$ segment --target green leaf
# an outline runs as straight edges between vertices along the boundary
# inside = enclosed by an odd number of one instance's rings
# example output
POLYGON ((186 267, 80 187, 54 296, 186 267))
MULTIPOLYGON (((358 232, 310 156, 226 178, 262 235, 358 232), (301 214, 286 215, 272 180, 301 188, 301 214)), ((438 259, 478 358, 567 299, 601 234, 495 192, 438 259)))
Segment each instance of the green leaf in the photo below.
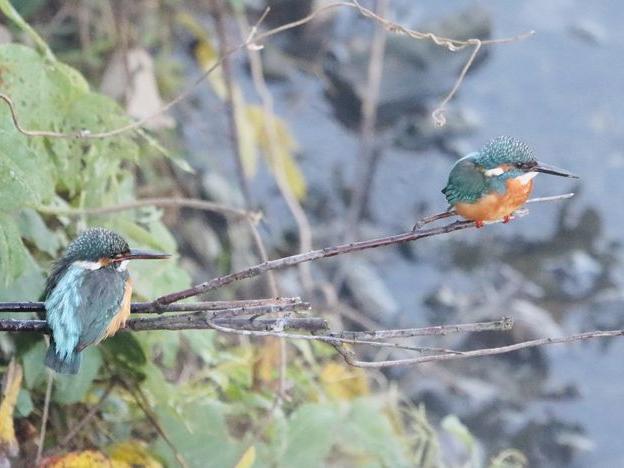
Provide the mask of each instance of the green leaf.
POLYGON ((97 375, 102 362, 100 350, 96 346, 91 346, 82 352, 82 360, 79 372, 75 375, 65 375, 57 374, 55 381, 53 399, 56 402, 62 404, 72 404, 83 400, 89 389, 94 379, 97 375))
POLYGON ((297 408, 290 418, 287 431, 288 441, 286 449, 282 459, 287 460, 290 466, 303 467, 312 467, 323 466, 326 458, 330 452, 335 440, 335 433, 333 429, 337 428, 340 417, 336 405, 304 404, 297 408))
POLYGON ((32 41, 36 44, 49 59, 53 59, 55 57, 47 44, 25 20, 21 16, 18 12, 8 0, 0 0, 0 10, 24 32, 29 36, 32 41))
POLYGON ((39 214, 32 209, 25 209, 20 212, 18 220, 19 227, 22 237, 36 246, 39 250, 48 254, 54 258, 61 247, 61 240, 57 234, 49 229, 39 214))
POLYGON ((20 417, 28 417, 34 408, 34 406, 29 391, 23 388, 19 392, 16 404, 16 415, 20 417))
MULTIPOLYGON (((242 445, 234 440, 229 436, 225 420, 225 406, 216 402, 205 399, 198 399, 189 403, 181 404, 174 407, 170 405, 158 405, 155 409, 166 434, 171 438, 174 445, 183 455, 190 467, 205 468, 219 468, 227 466, 234 466, 238 460, 243 449, 242 445)), ((171 450, 161 438, 154 445, 154 451, 166 461, 166 466, 176 466, 176 460, 171 450)))
POLYGON ((132 333, 127 333, 119 333, 106 340, 100 345, 105 356, 115 365, 132 374, 136 380, 141 380, 145 377, 141 369, 148 360, 137 337, 132 333))
POLYGON ((32 346, 21 356, 24 373, 24 378, 27 389, 32 389, 38 384, 45 374, 44 359, 47 347, 43 340, 40 340, 32 346))
POLYGON ((0 212, 0 284, 8 285, 14 279, 18 277, 25 271, 30 255, 21 241, 20 235, 15 222, 11 217, 0 212))

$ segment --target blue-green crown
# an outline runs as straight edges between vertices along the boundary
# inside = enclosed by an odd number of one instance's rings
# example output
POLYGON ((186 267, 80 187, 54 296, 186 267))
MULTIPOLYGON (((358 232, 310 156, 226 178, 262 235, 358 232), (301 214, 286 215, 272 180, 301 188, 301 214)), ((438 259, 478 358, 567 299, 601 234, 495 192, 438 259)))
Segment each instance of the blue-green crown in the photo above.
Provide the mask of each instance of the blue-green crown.
POLYGON ((493 169, 503 164, 532 162, 536 160, 533 151, 523 142, 514 137, 504 136, 500 136, 493 139, 483 146, 474 157, 475 163, 487 169, 493 169))
POLYGON ((68 245, 63 256, 64 260, 74 261, 78 260, 95 261, 105 257, 109 258, 119 254, 127 253, 130 249, 128 244, 124 238, 118 234, 110 230, 103 228, 92 228, 83 232, 68 245))

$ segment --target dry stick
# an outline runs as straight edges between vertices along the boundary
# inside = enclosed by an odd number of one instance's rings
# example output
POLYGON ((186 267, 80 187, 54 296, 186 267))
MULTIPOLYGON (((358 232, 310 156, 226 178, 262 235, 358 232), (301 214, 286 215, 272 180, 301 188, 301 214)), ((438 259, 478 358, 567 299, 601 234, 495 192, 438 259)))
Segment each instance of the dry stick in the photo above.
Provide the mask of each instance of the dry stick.
POLYGON ((184 468, 188 468, 188 464, 182 455, 166 433, 158 420, 158 417, 150 407, 145 396, 138 385, 128 383, 122 378, 118 376, 117 379, 120 383, 132 396, 137 404, 141 409, 155 428, 156 430, 173 452, 176 459, 180 466, 184 468))
POLYGON ((115 205, 93 208, 68 208, 45 206, 36 207, 37 211, 48 214, 72 216, 110 214, 149 206, 164 207, 185 207, 218 213, 227 216, 243 219, 248 219, 252 222, 258 222, 262 216, 261 212, 248 211, 230 207, 221 204, 199 199, 187 198, 170 198, 158 197, 156 198, 146 198, 125 203, 115 205))
MULTIPOLYGON (((381 152, 373 147, 375 139, 378 101, 381 82, 383 74, 383 66, 387 31, 382 23, 377 23, 373 35, 368 65, 366 89, 361 105, 361 114, 359 160, 360 177, 356 180, 355 186, 352 192, 353 195, 347 216, 346 229, 346 238, 351 238, 353 234, 357 232, 357 223, 365 211, 368 195, 372 185, 374 174, 381 152)), ((380 16, 384 17, 388 4, 388 0, 377 0, 376 8, 380 16)))
MULTIPOLYGON (((229 50, 227 56, 231 55, 245 48, 260 48, 257 43, 273 35, 302 25, 310 21, 322 12, 339 7, 348 7, 355 8, 364 16, 380 22, 391 32, 407 35, 415 39, 424 40, 430 40, 436 44, 447 48, 453 51, 475 44, 476 39, 456 40, 436 35, 432 33, 424 33, 407 28, 380 17, 370 10, 363 7, 356 0, 350 2, 338 2, 318 8, 302 19, 291 22, 263 33, 257 34, 258 27, 268 12, 268 8, 256 24, 246 41, 229 50)), ((150 120, 162 114, 191 95, 195 88, 200 84, 215 70, 222 64, 223 57, 205 71, 188 87, 170 101, 165 104, 157 111, 150 115, 121 127, 103 132, 92 132, 86 129, 75 132, 65 133, 42 130, 33 130, 22 128, 16 113, 14 103, 8 95, 0 92, 0 98, 8 105, 14 125, 19 132, 27 136, 38 137, 95 139, 112 137, 141 127, 150 120)), ((513 37, 480 41, 481 45, 503 44, 522 40, 533 35, 535 31, 530 31, 513 37)))
MULTIPOLYGON (((231 69, 228 53, 227 34, 225 29, 224 10, 224 0, 214 0, 217 7, 215 11, 220 47, 220 52, 223 59, 222 68, 226 91, 228 118, 231 139, 239 184, 244 196, 246 207, 250 209, 252 201, 247 179, 244 170, 239 135, 239 124, 236 118, 236 100, 234 80, 231 69)), ((286 357, 285 342, 281 339, 279 351, 279 387, 278 394, 280 398, 285 395, 286 357)), ((268 255, 263 240, 255 225, 248 223, 260 258, 264 262, 268 260, 268 255)), ((268 276, 268 287, 271 295, 275 296, 279 295, 278 285, 272 271, 268 276)), ((258 28, 256 27, 248 33, 247 38, 253 37, 258 28)), ((263 12, 263 17, 268 14, 269 8, 263 12)))
MULTIPOLYGON (((216 311, 220 311, 224 314, 231 313, 235 315, 241 315, 247 313, 252 314, 264 314, 274 312, 309 310, 309 304, 302 302, 300 298, 295 297, 291 298, 259 299, 249 300, 227 301, 214 301, 170 304, 164 307, 154 307, 153 302, 140 302, 132 303, 131 308, 131 313, 145 313, 182 312, 209 310, 216 311)), ((45 306, 43 302, 0 302, 0 313, 6 312, 15 313, 40 312, 45 312, 45 306)))
MULTIPOLYGON (((153 318, 131 319, 127 322, 125 328, 134 331, 208 329, 212 328, 212 323, 222 326, 238 328, 250 331, 264 332, 268 330, 283 329, 291 329, 306 330, 312 332, 319 332, 327 329, 327 323, 324 319, 313 317, 291 317, 269 318, 238 317, 222 318, 203 311, 172 316, 162 316, 153 318)), ((50 333, 47 321, 32 319, 26 320, 16 319, 2 319, 0 323, 0 331, 50 333)))
POLYGON ((340 353, 350 365, 357 367, 370 368, 401 367, 435 361, 443 361, 454 359, 489 356, 507 353, 523 349, 546 345, 568 343, 596 338, 624 336, 624 329, 603 331, 599 330, 582 333, 559 338, 544 338, 521 342, 506 346, 457 352, 453 354, 430 355, 398 360, 382 361, 372 362, 355 360, 352 353, 343 349, 339 350, 340 353))
POLYGON ((432 112, 432 117, 436 127, 443 127, 446 123, 446 118, 444 114, 446 105, 453 97, 461 85, 469 69, 473 63, 478 53, 482 46, 482 41, 475 39, 475 45, 473 51, 461 71, 453 87, 446 97, 442 101, 432 112))
POLYGON ((87 423, 97 412, 101 408, 105 401, 108 397, 115 386, 116 381, 112 381, 106 388, 104 392, 98 401, 94 406, 90 408, 86 415, 79 421, 59 443, 60 446, 66 446, 87 423))
MULTIPOLYGON (((189 288, 162 296, 152 301, 155 307, 162 306, 204 293, 208 291, 223 287, 236 281, 257 276, 265 272, 283 268, 315 260, 384 246, 393 245, 449 233, 461 230, 475 228, 475 223, 470 221, 457 221, 440 227, 411 231, 395 235, 324 248, 261 263, 243 270, 216 278, 189 288)), ((538 199, 534 201, 552 201, 570 198, 574 194, 566 194, 562 195, 538 199)), ((526 210, 522 213, 516 213, 513 218, 526 214, 526 210)), ((488 224, 498 224, 503 220, 497 220, 488 224)))
POLYGON ((46 431, 52 388, 53 384, 54 376, 53 372, 48 370, 47 375, 47 379, 46 390, 44 399, 44 403, 40 433, 35 462, 37 467, 40 465, 44 446, 46 431))
MULTIPOLYGON (((268 156, 272 159, 276 184, 283 198, 296 223, 299 241, 299 251, 304 252, 312 249, 312 234, 310 224, 305 212, 293 193, 288 182, 283 165, 283 161, 276 157, 278 145, 278 139, 275 118, 273 97, 266 83, 260 54, 257 49, 248 48, 248 55, 254 87, 261 100, 263 108, 268 118, 263 121, 264 130, 267 136, 268 150, 268 156)), ((302 265, 298 268, 304 290, 309 294, 313 291, 313 282, 309 265, 302 265)), ((240 30, 245 31, 249 28, 243 16, 239 18, 240 30)))

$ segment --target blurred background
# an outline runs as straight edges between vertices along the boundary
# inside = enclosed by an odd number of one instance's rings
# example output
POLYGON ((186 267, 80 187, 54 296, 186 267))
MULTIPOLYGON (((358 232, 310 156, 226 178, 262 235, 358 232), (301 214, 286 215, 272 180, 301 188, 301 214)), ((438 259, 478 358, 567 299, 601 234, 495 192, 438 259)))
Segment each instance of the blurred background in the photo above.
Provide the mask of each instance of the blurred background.
MULTIPOLYGON (((305 24, 263 40, 260 55, 241 49, 171 111, 150 121, 136 157, 120 164, 129 191, 122 197, 104 192, 78 203, 77 192, 57 188, 55 196, 71 207, 96 207, 142 197, 193 197, 262 212, 265 218, 258 228, 271 258, 336 244, 408 231, 419 217, 447 209, 441 190, 454 161, 501 134, 527 141, 539 159, 581 175, 580 182, 542 176, 535 181, 534 196, 577 192, 572 200, 531 205, 529 216, 511 222, 321 261, 276 273, 280 296, 303 296, 336 329, 386 329, 478 321, 510 316, 516 321, 512 333, 494 332, 421 340, 417 344, 462 349, 501 345, 541 337, 558 337, 589 330, 623 328, 624 274, 621 252, 624 140, 621 52, 624 6, 616 0, 595 3, 572 0, 508 2, 379 0, 362 4, 399 25, 456 39, 511 37, 535 29, 534 37, 505 44, 484 45, 446 111, 446 126, 436 127, 430 114, 449 93, 472 49, 456 51, 387 31, 349 6, 331 8, 305 24), (272 136, 262 126, 267 119, 275 124, 272 136)), ((247 446, 258 447, 257 466, 435 466, 487 466, 503 450, 518 449, 533 467, 614 467, 624 460, 620 434, 624 344, 618 340, 536 348, 500 356, 363 372, 348 368, 327 347, 288 343, 287 398, 275 419, 262 419, 275 394, 275 345, 214 336, 209 332, 158 333, 138 338, 147 359, 140 382, 153 404, 173 401, 156 389, 164 382, 188 387, 184 404, 205 398, 218 402, 202 418, 220 429, 200 435, 196 446, 185 447, 185 436, 176 434, 183 454, 193 466, 232 466, 247 446), (332 446, 321 434, 354 426, 332 446), (345 410, 343 422, 331 420, 327 408, 345 410), (268 371, 257 370, 259 354, 267 357, 268 371), (382 429, 372 408, 389 417, 382 429), (262 426, 255 445, 248 438, 262 426), (360 415, 358 404, 370 409, 360 415)), ((11 2, 50 47, 57 59, 81 71, 93 89, 116 100, 135 120, 151 114, 196 80, 222 52, 241 44, 268 4, 272 9, 259 28, 264 31, 298 19, 331 2, 306 0, 188 1, 21 0, 11 2)), ((140 270, 146 298, 260 262, 247 224, 198 210, 146 208, 133 212, 131 221, 180 252, 176 267, 150 276, 140 270)), ((79 449, 130 437, 144 440, 164 459, 174 462, 154 430, 121 423, 142 420, 123 392, 111 396, 90 432, 71 442, 79 449)), ((40 269, 19 298, 13 285, 0 292, 1 300, 33 300, 50 260, 75 229, 70 222, 41 216, 56 242, 42 255, 39 246, 25 243, 40 269)), ((83 393, 71 401, 56 400, 51 433, 71 426, 62 406, 96 401, 104 390, 102 368, 96 368, 83 393)), ((210 297, 227 299, 271 296, 263 279, 241 283, 210 297)), ((108 216, 82 216, 77 224, 111 224, 141 244, 155 244, 108 216)), ((3 19, 2 41, 34 45, 32 37, 3 19)), ((29 382, 33 408, 22 419, 36 425, 42 382, 29 382)), ((406 353, 361 349, 360 356, 373 360, 407 357, 406 353)), ((15 350, 35 349, 3 338, 5 359, 15 350)), ((498 466, 522 466, 522 455, 514 452, 498 466)), ((162 413, 163 425, 178 432, 174 416, 162 413)))

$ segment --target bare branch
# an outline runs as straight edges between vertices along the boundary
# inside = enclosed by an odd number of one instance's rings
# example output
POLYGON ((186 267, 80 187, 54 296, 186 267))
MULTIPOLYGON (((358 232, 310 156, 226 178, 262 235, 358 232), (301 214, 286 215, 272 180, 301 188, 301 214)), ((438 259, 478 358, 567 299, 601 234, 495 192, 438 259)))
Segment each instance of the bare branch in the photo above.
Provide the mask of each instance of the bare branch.
MULTIPOLYGON (((514 37, 486 40, 481 41, 477 39, 457 40, 422 32, 407 28, 377 15, 371 10, 364 7, 356 0, 349 2, 337 2, 320 7, 301 19, 283 25, 263 33, 257 34, 258 29, 268 12, 268 8, 257 22, 244 42, 226 52, 213 65, 208 68, 188 87, 154 113, 143 118, 115 129, 101 132, 93 132, 87 129, 67 133, 44 130, 25 129, 21 124, 11 97, 4 93, 0 93, 0 98, 8 105, 15 128, 21 133, 27 136, 36 137, 79 139, 97 139, 113 137, 126 132, 139 129, 152 119, 161 115, 190 96, 198 85, 202 83, 211 73, 223 64, 225 58, 245 48, 254 50, 258 50, 262 47, 259 43, 273 35, 295 28, 307 23, 323 12, 340 7, 356 8, 360 14, 381 23, 385 28, 394 33, 407 35, 418 40, 429 40, 452 51, 456 51, 468 46, 475 46, 474 56, 477 51, 477 46, 509 43, 525 39, 533 35, 535 31, 530 31, 514 37)), ((450 99, 463 79, 461 75, 456 85, 445 101, 450 99)), ((472 63, 473 58, 466 64, 463 76, 472 63)))
MULTIPOLYGON (((310 310, 309 304, 302 302, 299 297, 288 297, 284 298, 277 298, 230 301, 215 301, 184 303, 171 304, 163 307, 155 307, 152 302, 137 302, 132 304, 131 313, 152 313, 175 312, 206 311, 218 311, 222 314, 245 315, 243 314, 256 315, 277 312, 310 310)), ((44 302, 0 302, 0 313, 12 313, 45 312, 44 302)))
POLYGON ((37 207, 36 210, 43 213, 70 216, 93 215, 98 215, 116 213, 149 206, 164 207, 184 207, 213 212, 227 216, 243 219, 248 219, 255 223, 259 222, 262 217, 262 212, 247 211, 205 200, 189 198, 170 198, 159 197, 155 198, 147 198, 119 204, 115 205, 93 208, 85 208, 81 209, 73 208, 61 208, 46 206, 37 207))
MULTIPOLYGON (((231 327, 244 331, 255 333, 259 336, 281 336, 277 333, 271 332, 268 330, 285 329, 297 329, 317 332, 328 328, 325 320, 318 318, 297 317, 265 318, 256 319, 244 317, 216 318, 206 311, 192 313, 170 316, 164 316, 151 318, 131 319, 127 322, 125 328, 135 331, 165 330, 210 329, 216 326, 231 327)), ((45 320, 2 319, 0 323, 0 331, 49 333, 49 328, 45 320)))
MULTIPOLYGON (((268 271, 284 268, 319 259, 356 252, 379 247, 398 244, 449 233, 461 230, 475 228, 475 223, 470 221, 456 221, 443 226, 427 229, 419 229, 391 236, 339 245, 311 251, 274 260, 267 261, 237 272, 215 278, 187 289, 179 291, 157 298, 153 302, 155 308, 169 304, 213 290, 223 287, 237 281, 257 276, 268 271)), ((553 201, 570 198, 570 193, 559 196, 549 197, 545 200, 533 200, 536 201, 553 201)), ((486 224, 498 224, 503 220, 496 220, 486 224)), ((515 217, 526 214, 526 210, 521 213, 515 213, 515 217)), ((441 213, 428 218, 440 217, 446 213, 441 213)))
POLYGON ((363 331, 346 331, 325 333, 324 336, 358 340, 377 340, 395 338, 404 338, 418 336, 422 336, 445 335, 451 333, 461 333, 472 332, 495 331, 493 330, 506 331, 511 330, 514 321, 509 317, 505 317, 495 321, 450 325, 441 325, 418 328, 387 330, 363 331))

